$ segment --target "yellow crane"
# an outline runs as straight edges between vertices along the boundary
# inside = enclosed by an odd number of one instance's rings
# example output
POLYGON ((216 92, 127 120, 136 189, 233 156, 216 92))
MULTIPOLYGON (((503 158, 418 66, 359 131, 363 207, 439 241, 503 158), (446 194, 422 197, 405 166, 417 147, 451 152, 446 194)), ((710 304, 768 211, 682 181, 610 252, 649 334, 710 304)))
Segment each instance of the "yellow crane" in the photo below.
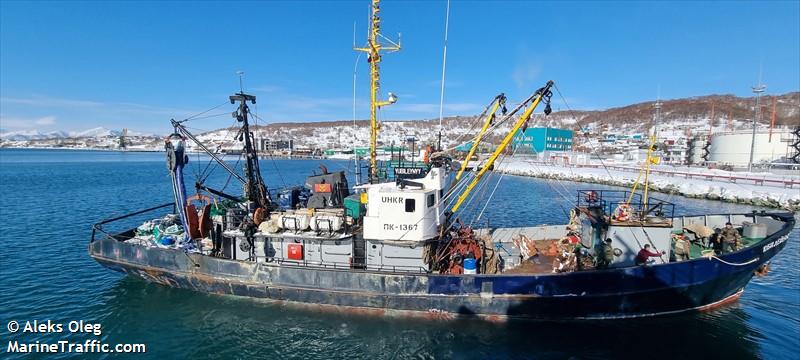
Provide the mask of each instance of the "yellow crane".
POLYGON ((545 110, 545 114, 549 115, 550 111, 549 100, 552 95, 551 88, 554 84, 553 81, 548 81, 546 85, 538 90, 505 117, 507 118, 512 116, 520 109, 526 105, 530 104, 520 117, 516 121, 509 132, 504 138, 483 166, 472 180, 467 186, 454 205, 451 210, 452 214, 456 212, 485 173, 491 168, 495 161, 506 148, 522 126, 527 123, 536 108, 543 98, 547 104, 545 110))
POLYGON ((505 116, 505 105, 506 99, 505 94, 501 93, 495 97, 490 105, 491 109, 488 113, 489 114, 484 122, 482 127, 478 134, 474 139, 470 149, 459 171, 455 177, 456 182, 460 179, 468 164, 478 147, 485 133, 494 121, 498 109, 503 108, 503 113, 505 116))
POLYGON ((362 48, 354 47, 354 50, 368 53, 368 61, 370 65, 371 91, 370 102, 370 157, 369 180, 372 184, 377 178, 377 138, 380 127, 377 120, 377 111, 380 107, 396 103, 397 97, 390 92, 387 101, 378 100, 378 94, 380 86, 380 73, 379 64, 381 60, 381 51, 387 51, 392 52, 400 50, 400 41, 395 43, 381 35, 380 28, 380 0, 372 0, 372 14, 367 46, 362 48), (392 44, 390 45, 382 45, 379 40, 382 38, 392 44))

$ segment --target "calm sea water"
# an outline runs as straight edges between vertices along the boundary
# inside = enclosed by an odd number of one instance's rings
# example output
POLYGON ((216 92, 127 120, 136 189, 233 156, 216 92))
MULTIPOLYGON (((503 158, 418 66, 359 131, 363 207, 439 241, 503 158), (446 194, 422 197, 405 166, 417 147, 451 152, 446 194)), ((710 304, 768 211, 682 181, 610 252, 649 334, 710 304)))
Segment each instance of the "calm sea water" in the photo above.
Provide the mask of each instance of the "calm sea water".
MULTIPOLYGON (((569 323, 492 324, 475 321, 439 322, 311 313, 253 299, 203 294, 156 285, 116 273, 97 265, 86 253, 92 224, 104 218, 170 201, 171 189, 162 154, 35 150, 0 150, 0 236, 3 251, 0 271, 0 358, 6 357, 8 341, 15 339, 25 342, 85 341, 93 336, 62 334, 10 334, 6 328, 7 321, 48 320, 63 323, 78 319, 103 325, 103 343, 145 343, 149 352, 136 358, 374 358, 517 358, 572 359, 641 358, 797 359, 800 345, 800 229, 795 229, 785 250, 774 259, 770 276, 754 279, 736 304, 708 313, 628 321, 569 323)), ((564 183, 508 176, 500 182, 494 201, 482 216, 493 225, 561 223, 577 188, 587 188, 589 184, 564 183)), ((301 182, 321 162, 307 160, 263 160, 261 168, 271 187, 301 182)), ((752 207, 676 197, 670 199, 679 204, 679 213, 750 211, 752 207)), ((208 161, 193 156, 186 177, 190 185, 208 161)), ((220 168, 209 177, 212 183, 222 186, 227 178, 220 168)), ((351 167, 347 162, 323 161, 331 171, 351 167)), ((237 194, 233 180, 227 188, 237 194)))

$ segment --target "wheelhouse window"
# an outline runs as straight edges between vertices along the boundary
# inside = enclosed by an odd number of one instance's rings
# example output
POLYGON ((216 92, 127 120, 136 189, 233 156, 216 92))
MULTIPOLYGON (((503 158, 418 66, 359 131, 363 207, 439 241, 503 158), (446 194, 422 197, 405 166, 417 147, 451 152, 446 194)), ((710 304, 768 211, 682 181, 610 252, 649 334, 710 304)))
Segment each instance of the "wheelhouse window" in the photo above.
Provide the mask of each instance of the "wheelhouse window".
POLYGON ((415 210, 415 199, 405 199, 405 212, 414 212, 415 210))
POLYGON ((434 205, 435 201, 435 195, 436 194, 432 193, 427 196, 427 207, 431 207, 434 205))

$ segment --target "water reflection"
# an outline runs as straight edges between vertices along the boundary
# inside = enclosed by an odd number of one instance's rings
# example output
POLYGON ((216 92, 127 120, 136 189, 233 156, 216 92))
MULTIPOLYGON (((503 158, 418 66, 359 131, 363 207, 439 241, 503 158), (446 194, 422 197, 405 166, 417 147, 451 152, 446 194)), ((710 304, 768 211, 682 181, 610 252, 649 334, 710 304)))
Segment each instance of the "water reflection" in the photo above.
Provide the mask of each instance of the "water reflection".
POLYGON ((202 294, 153 284, 126 276, 102 294, 103 301, 91 307, 105 327, 105 336, 116 341, 132 341, 150 343, 161 354, 178 356, 217 354, 221 357, 267 356, 273 358, 384 357, 449 358, 482 359, 486 358, 597 359, 639 357, 658 358, 759 358, 762 333, 747 325, 750 316, 735 303, 712 312, 645 319, 579 322, 524 322, 492 323, 471 319, 448 321, 390 318, 297 310, 293 307, 255 299, 202 294))

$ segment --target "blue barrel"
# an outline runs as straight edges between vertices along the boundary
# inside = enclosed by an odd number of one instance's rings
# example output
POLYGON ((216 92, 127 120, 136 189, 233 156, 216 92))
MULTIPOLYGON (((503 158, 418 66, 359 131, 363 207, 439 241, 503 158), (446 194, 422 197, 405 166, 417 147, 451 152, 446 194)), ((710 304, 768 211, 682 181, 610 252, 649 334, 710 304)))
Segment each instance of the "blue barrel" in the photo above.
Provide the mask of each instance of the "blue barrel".
POLYGON ((477 263, 476 259, 472 258, 468 258, 464 259, 464 274, 476 274, 477 267, 477 263))
POLYGON ((169 235, 165 236, 164 236, 160 241, 162 245, 164 245, 168 246, 174 244, 174 242, 175 242, 173 237, 169 235))

